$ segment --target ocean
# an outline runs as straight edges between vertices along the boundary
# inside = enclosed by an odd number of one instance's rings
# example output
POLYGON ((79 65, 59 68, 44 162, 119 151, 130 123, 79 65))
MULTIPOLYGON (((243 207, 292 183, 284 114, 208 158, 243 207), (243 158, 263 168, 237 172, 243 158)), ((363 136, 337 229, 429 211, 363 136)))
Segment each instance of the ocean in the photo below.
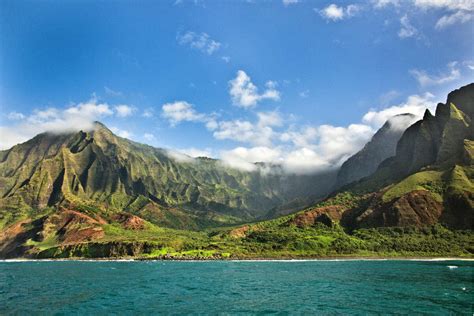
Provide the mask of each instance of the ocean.
POLYGON ((198 314, 212 315, 243 314, 385 314, 389 313, 408 314, 473 314, 474 293, 473 288, 474 261, 357 260, 322 261, 50 261, 0 262, 0 314, 168 314, 175 315, 198 314))

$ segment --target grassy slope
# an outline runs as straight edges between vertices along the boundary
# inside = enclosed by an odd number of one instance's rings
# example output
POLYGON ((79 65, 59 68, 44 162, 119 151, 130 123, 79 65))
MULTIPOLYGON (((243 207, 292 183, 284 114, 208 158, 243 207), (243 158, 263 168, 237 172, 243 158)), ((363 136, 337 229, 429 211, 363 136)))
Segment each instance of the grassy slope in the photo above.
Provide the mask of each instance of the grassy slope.
MULTIPOLYGON (((384 228, 360 229, 349 232, 337 223, 329 227, 320 223, 313 225, 301 227, 292 224, 292 219, 306 211, 270 220, 237 227, 223 228, 198 232, 161 228, 147 221, 144 230, 129 230, 116 223, 102 225, 106 236, 93 242, 70 245, 61 245, 54 235, 50 235, 40 242, 29 241, 28 244, 35 246, 36 257, 116 257, 163 258, 167 257, 188 259, 263 258, 303 258, 326 257, 403 257, 426 256, 451 256, 474 257, 474 233, 470 231, 452 231, 440 225, 420 228, 384 228)), ((323 206, 334 204, 356 205, 361 199, 346 193, 342 193, 318 205, 323 206)))

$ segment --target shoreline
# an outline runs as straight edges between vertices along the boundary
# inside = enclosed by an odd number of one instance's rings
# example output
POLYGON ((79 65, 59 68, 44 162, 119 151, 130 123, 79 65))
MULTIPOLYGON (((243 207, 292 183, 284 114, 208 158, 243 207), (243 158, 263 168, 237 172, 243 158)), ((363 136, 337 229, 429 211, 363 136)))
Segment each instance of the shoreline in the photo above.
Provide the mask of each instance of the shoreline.
POLYGON ((52 258, 40 259, 22 258, 0 259, 0 263, 42 262, 123 262, 145 262, 149 261, 154 262, 164 262, 168 261, 185 262, 319 262, 363 261, 417 261, 434 262, 459 261, 474 262, 474 258, 458 257, 330 257, 326 258, 245 258, 223 259, 216 259, 178 258, 174 259, 154 258, 52 258))

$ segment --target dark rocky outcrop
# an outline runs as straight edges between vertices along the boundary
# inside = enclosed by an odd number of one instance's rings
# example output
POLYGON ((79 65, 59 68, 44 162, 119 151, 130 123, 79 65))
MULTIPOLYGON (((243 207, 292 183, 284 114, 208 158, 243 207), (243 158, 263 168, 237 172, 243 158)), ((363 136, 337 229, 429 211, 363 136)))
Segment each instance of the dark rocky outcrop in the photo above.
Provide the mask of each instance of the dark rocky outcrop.
POLYGON ((380 163, 386 159, 395 155, 397 144, 406 128, 414 122, 415 116, 411 114, 402 114, 393 117, 389 120, 377 131, 369 142, 358 152, 343 163, 338 173, 335 188, 339 188, 349 183, 354 182, 370 175, 377 170, 380 163))

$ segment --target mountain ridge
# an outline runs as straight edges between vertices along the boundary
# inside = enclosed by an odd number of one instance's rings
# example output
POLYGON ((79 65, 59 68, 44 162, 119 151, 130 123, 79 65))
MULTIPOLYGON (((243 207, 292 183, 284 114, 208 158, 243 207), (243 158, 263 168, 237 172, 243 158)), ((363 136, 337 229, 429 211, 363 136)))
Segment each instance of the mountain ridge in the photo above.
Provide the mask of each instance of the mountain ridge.
POLYGON ((446 103, 438 103, 434 116, 428 110, 422 119, 407 128, 397 142, 395 155, 382 161, 372 174, 345 185, 322 200, 298 212, 287 215, 277 207, 299 200, 293 194, 299 191, 303 200, 315 192, 314 179, 286 179, 283 184, 275 174, 263 179, 259 173, 246 174, 220 166, 214 160, 198 159, 199 165, 173 162, 162 150, 123 139, 103 130, 95 134, 84 132, 71 135, 43 135, 0 154, 0 257, 34 257, 38 258, 87 257, 204 258, 304 257, 354 255, 395 256, 404 255, 458 255, 472 257, 474 253, 473 235, 474 221, 474 133, 472 122, 474 103, 474 83, 449 93, 446 103), (265 203, 267 208, 251 215, 249 205, 257 207, 265 203), (278 217, 270 220, 260 217, 270 213, 278 217), (193 196, 198 205, 189 202, 193 196), (193 195, 194 190, 199 190, 199 196, 193 195))

